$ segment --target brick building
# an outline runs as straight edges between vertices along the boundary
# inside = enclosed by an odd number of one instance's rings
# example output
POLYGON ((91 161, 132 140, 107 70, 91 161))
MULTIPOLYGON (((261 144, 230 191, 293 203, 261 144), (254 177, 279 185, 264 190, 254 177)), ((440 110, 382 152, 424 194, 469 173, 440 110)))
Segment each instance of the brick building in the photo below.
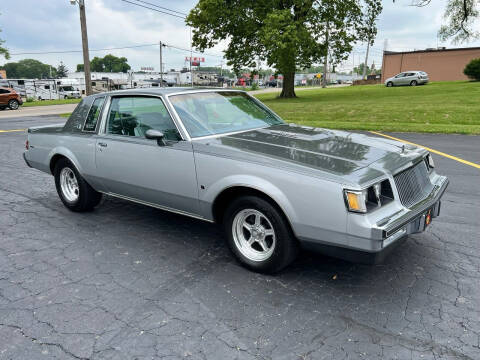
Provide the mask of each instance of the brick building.
POLYGON ((480 47, 474 47, 470 48, 454 48, 450 49, 442 48, 403 52, 384 51, 382 69, 382 81, 399 73, 410 70, 417 70, 427 72, 431 81, 444 81, 467 80, 468 78, 464 75, 463 71, 466 65, 474 58, 480 58, 480 47))

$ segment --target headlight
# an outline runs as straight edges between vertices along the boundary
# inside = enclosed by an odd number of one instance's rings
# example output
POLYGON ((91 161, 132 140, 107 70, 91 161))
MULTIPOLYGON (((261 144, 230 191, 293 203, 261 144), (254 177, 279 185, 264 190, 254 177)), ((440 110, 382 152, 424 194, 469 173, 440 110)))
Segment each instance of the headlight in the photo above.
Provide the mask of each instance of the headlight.
POLYGON ((427 166, 427 167, 429 170, 434 168, 435 167, 433 159, 431 155, 432 154, 428 154, 426 158, 425 159, 427 166))
POLYGON ((389 180, 387 179, 372 185, 366 189, 360 190, 344 190, 344 196, 347 209, 352 212, 365 213, 381 206, 393 200, 393 193, 389 180))

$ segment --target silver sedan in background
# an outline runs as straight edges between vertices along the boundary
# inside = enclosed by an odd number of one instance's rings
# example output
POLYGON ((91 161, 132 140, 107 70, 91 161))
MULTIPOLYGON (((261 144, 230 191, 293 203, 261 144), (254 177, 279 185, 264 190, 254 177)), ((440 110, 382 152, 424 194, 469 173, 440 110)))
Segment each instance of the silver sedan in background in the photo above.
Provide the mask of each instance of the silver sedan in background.
POLYGON ((388 87, 398 86, 405 85, 413 86, 425 84, 429 83, 429 78, 427 73, 422 71, 407 71, 398 74, 393 77, 386 79, 385 84, 388 87))

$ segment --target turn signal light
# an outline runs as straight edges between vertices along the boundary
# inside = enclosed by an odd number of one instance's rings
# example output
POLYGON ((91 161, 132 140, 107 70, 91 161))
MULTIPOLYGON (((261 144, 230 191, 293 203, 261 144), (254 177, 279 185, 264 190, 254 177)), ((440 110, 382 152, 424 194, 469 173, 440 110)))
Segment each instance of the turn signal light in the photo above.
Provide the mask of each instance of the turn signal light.
POLYGON ((365 213, 367 211, 366 207, 365 194, 363 191, 351 191, 347 190, 345 191, 346 199, 349 211, 365 213))

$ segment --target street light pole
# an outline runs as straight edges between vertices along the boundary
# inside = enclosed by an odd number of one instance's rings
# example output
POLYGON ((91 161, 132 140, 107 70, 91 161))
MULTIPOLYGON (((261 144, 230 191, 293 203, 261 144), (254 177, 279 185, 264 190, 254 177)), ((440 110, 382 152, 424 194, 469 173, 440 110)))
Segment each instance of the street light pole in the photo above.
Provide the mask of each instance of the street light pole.
POLYGON ((88 42, 87 30, 85 10, 85 0, 70 0, 71 5, 79 4, 81 30, 82 42, 83 58, 84 64, 85 86, 85 92, 87 96, 92 94, 91 78, 90 67, 89 55, 88 42))
POLYGON ((159 51, 160 71, 160 77, 161 85, 159 86, 163 87, 163 67, 162 50, 162 45, 163 47, 161 40, 159 43, 160 53, 159 51))

